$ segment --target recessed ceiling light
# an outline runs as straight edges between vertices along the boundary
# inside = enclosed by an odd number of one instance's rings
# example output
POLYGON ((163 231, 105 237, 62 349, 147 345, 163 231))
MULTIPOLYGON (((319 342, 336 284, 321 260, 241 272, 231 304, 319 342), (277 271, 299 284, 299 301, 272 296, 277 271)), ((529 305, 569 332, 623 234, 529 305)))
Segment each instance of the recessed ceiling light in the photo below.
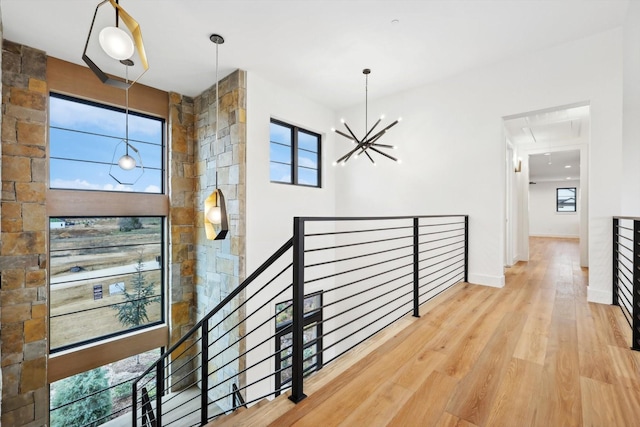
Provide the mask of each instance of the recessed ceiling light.
POLYGON ((393 24, 394 24, 394 25, 399 23, 400 22, 399 19, 394 19, 390 22, 393 24))
POLYGON ((566 165, 563 167, 567 168, 571 168, 573 166, 569 165, 566 165))
POLYGON ((552 162, 550 161, 549 160, 548 165, 552 165, 552 162))
POLYGON ((544 153, 545 156, 549 156, 552 154, 549 152, 544 153))
POLYGON ((569 180, 573 179, 570 177, 565 178, 568 180, 569 180))

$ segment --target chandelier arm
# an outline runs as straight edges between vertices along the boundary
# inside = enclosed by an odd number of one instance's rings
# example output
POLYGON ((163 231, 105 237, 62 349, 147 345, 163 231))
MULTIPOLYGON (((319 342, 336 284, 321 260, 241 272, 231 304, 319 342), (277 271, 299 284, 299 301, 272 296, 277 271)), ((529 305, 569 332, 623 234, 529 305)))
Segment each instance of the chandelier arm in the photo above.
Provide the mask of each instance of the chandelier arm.
POLYGON ((360 141, 355 135, 346 122, 344 123, 345 127, 351 135, 352 136, 354 140, 358 141, 360 144, 360 141))
POLYGON ((372 145, 376 145, 376 141, 377 141, 387 132, 383 130, 382 130, 377 134, 373 136, 373 137, 366 141, 366 142, 369 146, 372 145))
POLYGON ((356 141, 357 144, 357 140, 341 131, 336 129, 334 132, 350 140, 355 141, 356 141))
POLYGON ((375 166, 375 161, 373 159, 369 154, 368 152, 364 151, 364 153, 375 166))
POLYGON ((394 149, 395 149, 395 146, 384 144, 380 144, 374 143, 376 144, 372 144, 379 148, 394 149))
POLYGON ((364 140, 366 141, 368 137, 374 130, 381 121, 381 119, 378 119, 377 121, 372 127, 366 134, 363 139, 364 140))
POLYGON ((358 147, 357 147, 352 150, 348 152, 336 161, 336 163, 346 162, 353 154, 357 149, 358 151, 358 147))
POLYGON ((376 149, 375 147, 368 147, 372 150, 392 160, 397 162, 398 160, 398 159, 392 156, 388 155, 388 154, 376 149))

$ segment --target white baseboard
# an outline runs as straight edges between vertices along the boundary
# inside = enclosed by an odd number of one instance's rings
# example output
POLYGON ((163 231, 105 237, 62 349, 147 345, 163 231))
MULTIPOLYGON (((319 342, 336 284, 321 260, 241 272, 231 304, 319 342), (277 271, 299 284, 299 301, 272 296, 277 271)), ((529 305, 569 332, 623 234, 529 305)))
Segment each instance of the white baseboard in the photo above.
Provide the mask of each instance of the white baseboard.
POLYGON ((505 286, 505 279, 504 275, 498 276, 493 276, 477 274, 469 273, 468 278, 469 283, 487 286, 501 288, 505 286))
POLYGON ((604 304, 611 305, 612 301, 612 292, 603 290, 595 289, 588 287, 587 290, 587 302, 591 302, 604 304))

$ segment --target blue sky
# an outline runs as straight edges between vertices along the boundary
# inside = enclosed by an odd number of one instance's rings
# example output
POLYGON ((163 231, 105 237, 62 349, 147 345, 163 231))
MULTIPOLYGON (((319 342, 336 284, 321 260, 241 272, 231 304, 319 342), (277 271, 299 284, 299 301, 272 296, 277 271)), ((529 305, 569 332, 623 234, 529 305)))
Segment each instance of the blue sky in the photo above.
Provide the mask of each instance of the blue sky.
MULTIPOLYGON (((52 96, 50 102, 50 186, 54 188, 118 191, 132 191, 157 193, 161 192, 162 178, 161 174, 163 121, 129 114, 129 142, 139 150, 144 172, 139 168, 125 172, 116 165, 112 166, 125 151, 125 113, 52 96), (121 185, 109 175, 110 170, 122 183, 133 183, 139 177, 135 185, 121 185)), ((130 155, 140 162, 134 152, 130 150, 130 155)))

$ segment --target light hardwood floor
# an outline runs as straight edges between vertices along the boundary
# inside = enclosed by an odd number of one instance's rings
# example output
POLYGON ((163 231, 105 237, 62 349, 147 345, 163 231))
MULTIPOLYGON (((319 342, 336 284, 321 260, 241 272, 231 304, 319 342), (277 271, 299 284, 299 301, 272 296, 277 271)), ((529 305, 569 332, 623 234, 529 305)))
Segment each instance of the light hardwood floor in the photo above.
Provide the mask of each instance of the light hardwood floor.
POLYGON ((587 271, 579 266, 578 240, 564 239, 531 238, 531 261, 517 264, 507 272, 506 286, 502 289, 462 284, 455 287, 437 304, 422 312, 421 318, 413 321, 338 376, 312 392, 305 400, 270 419, 265 415, 230 422, 226 425, 313 426, 507 426, 511 427, 530 426, 640 426, 640 353, 630 350, 630 328, 617 307, 586 302, 587 271))

